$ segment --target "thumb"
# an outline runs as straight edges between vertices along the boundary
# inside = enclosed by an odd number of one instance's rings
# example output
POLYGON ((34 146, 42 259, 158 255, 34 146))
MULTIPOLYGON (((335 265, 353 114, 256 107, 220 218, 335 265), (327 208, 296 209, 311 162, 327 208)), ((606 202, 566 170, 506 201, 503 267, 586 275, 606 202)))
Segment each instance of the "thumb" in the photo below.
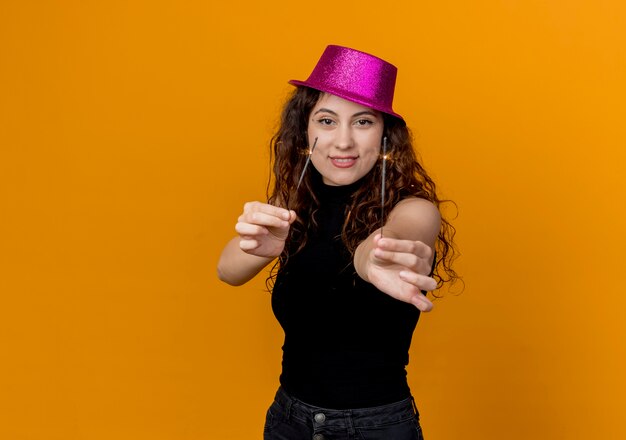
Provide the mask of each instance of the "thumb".
POLYGON ((382 237, 379 231, 374 237, 373 242, 375 247, 378 247, 378 244, 382 237))

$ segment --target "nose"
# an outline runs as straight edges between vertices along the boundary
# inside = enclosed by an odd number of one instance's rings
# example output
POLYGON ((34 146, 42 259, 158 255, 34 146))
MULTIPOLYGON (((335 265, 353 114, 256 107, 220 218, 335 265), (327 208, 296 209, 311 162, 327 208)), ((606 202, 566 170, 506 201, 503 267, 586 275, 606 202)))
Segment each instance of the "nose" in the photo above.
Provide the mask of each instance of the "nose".
POLYGON ((340 127, 336 132, 335 147, 342 150, 352 148, 354 145, 354 140, 353 136, 352 127, 346 124, 340 127))

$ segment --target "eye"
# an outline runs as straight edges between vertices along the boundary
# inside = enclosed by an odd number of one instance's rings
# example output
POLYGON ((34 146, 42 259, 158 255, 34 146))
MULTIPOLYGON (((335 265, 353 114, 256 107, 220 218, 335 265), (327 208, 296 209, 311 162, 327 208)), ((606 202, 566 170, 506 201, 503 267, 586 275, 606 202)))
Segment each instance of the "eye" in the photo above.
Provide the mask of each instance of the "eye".
POLYGON ((335 122, 332 119, 328 118, 321 118, 316 121, 322 125, 331 125, 335 122))
POLYGON ((355 121, 355 125, 362 127, 372 125, 375 123, 369 119, 359 119, 355 121))

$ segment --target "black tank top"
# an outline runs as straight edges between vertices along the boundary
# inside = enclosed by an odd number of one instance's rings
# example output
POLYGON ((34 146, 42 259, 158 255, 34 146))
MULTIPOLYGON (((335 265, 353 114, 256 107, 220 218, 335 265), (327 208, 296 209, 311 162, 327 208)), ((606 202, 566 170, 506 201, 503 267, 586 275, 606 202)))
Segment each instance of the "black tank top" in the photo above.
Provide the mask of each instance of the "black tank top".
POLYGON ((414 306, 392 298, 361 279, 356 273, 351 257, 341 240, 341 231, 350 199, 360 182, 346 186, 328 186, 318 181, 314 187, 321 204, 316 216, 320 228, 310 236, 305 249, 290 257, 287 264, 278 274, 272 294, 272 308, 285 333, 280 381, 286 391, 304 402, 317 406, 337 409, 360 408, 382 405, 405 399, 410 396, 405 367, 408 363, 408 353, 413 332, 419 318, 419 310, 414 306))

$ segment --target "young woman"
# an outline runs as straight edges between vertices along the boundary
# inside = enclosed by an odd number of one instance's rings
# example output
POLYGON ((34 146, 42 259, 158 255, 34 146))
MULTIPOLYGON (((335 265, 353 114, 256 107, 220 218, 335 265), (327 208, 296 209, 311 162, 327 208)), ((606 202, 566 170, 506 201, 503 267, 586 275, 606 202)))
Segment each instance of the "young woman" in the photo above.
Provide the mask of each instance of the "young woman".
POLYGON ((392 110, 397 68, 381 59, 346 47, 328 46, 307 81, 289 81, 297 88, 284 107, 280 127, 272 140, 273 162, 273 187, 267 203, 247 202, 236 226, 237 236, 226 245, 217 267, 220 279, 232 285, 242 285, 277 258, 268 281, 272 284, 272 308, 285 332, 280 388, 266 416, 265 440, 332 439, 423 439, 417 411, 405 377, 409 346, 420 312, 430 311, 434 305, 424 294, 456 276, 450 267, 453 228, 441 216, 434 184, 415 157, 408 128, 401 116, 392 110))

